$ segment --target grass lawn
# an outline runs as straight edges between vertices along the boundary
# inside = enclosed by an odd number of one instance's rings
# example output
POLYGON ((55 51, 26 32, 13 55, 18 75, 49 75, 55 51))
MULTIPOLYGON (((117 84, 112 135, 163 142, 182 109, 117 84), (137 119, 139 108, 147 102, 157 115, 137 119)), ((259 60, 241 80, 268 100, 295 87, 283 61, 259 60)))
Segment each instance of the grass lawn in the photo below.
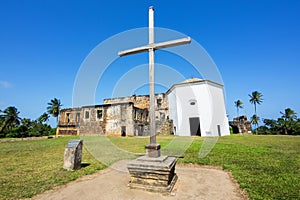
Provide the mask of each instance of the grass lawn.
MULTIPOLYGON (((177 162, 184 163, 192 163, 210 165, 217 165, 221 166, 225 169, 230 170, 242 188, 246 190, 251 199, 300 199, 300 137, 286 136, 231 136, 219 138, 216 144, 210 153, 204 158, 199 157, 199 151, 205 138, 195 137, 191 144, 189 139, 183 137, 161 136, 156 139, 161 145, 163 150, 168 148, 172 150, 177 145, 181 147, 186 147, 179 141, 186 141, 185 144, 189 144, 183 158, 179 158, 177 162), (170 145, 175 138, 178 141, 170 145)), ((84 142, 83 161, 85 167, 75 172, 70 172, 62 169, 64 149, 71 137, 65 137, 61 138, 29 141, 19 141, 4 143, 0 143, 0 199, 7 199, 28 198, 34 195, 76 179, 81 176, 93 173, 98 170, 102 169, 106 166, 99 162, 87 151, 88 141, 84 142)), ((129 152, 138 153, 144 153, 144 147, 149 141, 149 137, 133 137, 129 138, 113 137, 107 137, 111 142, 121 149, 129 152)))
POLYGON ((64 156, 64 149, 66 145, 71 138, 69 136, 64 138, 20 141, 0 143, 0 199, 10 199, 29 198, 35 195, 55 187, 56 186, 64 184, 84 175, 91 174, 101 169, 106 167, 96 160, 84 149, 83 150, 82 163, 86 166, 75 172, 66 171, 62 168, 64 156))

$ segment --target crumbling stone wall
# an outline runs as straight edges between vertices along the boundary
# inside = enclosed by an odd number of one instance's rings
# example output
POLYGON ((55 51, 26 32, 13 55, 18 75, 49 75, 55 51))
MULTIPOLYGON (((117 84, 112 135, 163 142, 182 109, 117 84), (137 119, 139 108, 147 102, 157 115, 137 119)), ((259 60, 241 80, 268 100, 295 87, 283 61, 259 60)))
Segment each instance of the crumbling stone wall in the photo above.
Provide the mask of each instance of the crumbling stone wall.
MULTIPOLYGON (((149 101, 150 103, 149 95, 132 95, 134 96, 106 99, 105 99, 103 105, 88 106, 84 106, 80 108, 74 108, 62 109, 60 112, 57 135, 112 135, 133 136, 150 135, 149 126, 149 101)), ((168 121, 169 112, 167 95, 163 94, 155 94, 155 109, 156 131, 157 134, 171 134, 174 126, 168 121)))
POLYGON ((133 103, 127 103, 110 104, 103 105, 89 106, 85 106, 80 108, 76 108, 62 109, 60 112, 59 122, 58 124, 57 135, 113 135, 132 136, 142 134, 137 132, 136 128, 136 124, 148 124, 148 110, 134 107, 133 103))
POLYGON ((232 128, 233 129, 233 133, 252 133, 252 129, 251 122, 247 120, 247 116, 239 116, 241 117, 234 118, 233 121, 230 121, 229 124, 232 128))
MULTIPOLYGON (((136 108, 147 109, 149 110, 150 99, 149 95, 132 95, 132 96, 104 99, 104 104, 108 104, 125 103, 132 102, 136 108)), ((163 93, 159 93, 161 94, 155 94, 155 108, 158 110, 168 110, 168 102, 167 95, 163 93)))
POLYGON ((56 134, 59 135, 79 135, 78 125, 79 123, 80 122, 76 121, 76 113, 80 112, 81 110, 81 108, 69 108, 67 109, 61 109, 60 112, 58 124, 56 134))
POLYGON ((80 135, 101 135, 105 134, 105 125, 106 121, 105 112, 106 114, 107 107, 100 105, 96 105, 94 106, 85 106, 81 108, 80 117, 80 122, 78 126, 80 135), (101 116, 99 112, 103 113, 102 114, 101 116))
MULTIPOLYGON (((159 93, 161 94, 155 94, 155 111, 156 129, 156 133, 159 134, 163 132, 166 133, 171 133, 173 129, 173 128, 168 131, 167 132, 168 129, 164 127, 168 127, 170 123, 166 122, 169 116, 168 101, 167 95, 163 93, 159 93)), ((108 104, 123 103, 130 102, 134 104, 134 107, 142 109, 147 109, 149 113, 150 106, 149 108, 150 100, 150 99, 149 95, 132 95, 134 96, 122 97, 116 98, 104 99, 104 104, 108 104)), ((139 135, 148 135, 150 134, 148 124, 140 124, 134 129, 138 130, 139 135), (143 131, 143 133, 139 132, 143 131)), ((147 116, 147 122, 149 122, 149 116, 147 116)))

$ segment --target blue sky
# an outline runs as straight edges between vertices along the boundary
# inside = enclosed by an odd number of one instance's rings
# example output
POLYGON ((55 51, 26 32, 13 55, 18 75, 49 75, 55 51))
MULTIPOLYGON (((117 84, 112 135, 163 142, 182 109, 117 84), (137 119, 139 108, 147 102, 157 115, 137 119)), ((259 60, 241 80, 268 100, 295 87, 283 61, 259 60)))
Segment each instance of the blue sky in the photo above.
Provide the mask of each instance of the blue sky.
MULTIPOLYGON (((47 103, 54 97, 59 98, 65 107, 72 107, 73 86, 78 72, 83 61, 95 47, 112 36, 127 30, 148 26, 148 6, 155 6, 155 26, 175 30, 189 36, 202 45, 216 64, 222 76, 225 86, 227 111, 231 118, 237 114, 233 102, 238 99, 244 101, 244 108, 239 112, 249 116, 253 115, 253 107, 249 102, 248 94, 256 90, 263 93, 264 102, 258 108, 258 114, 263 118, 277 118, 284 109, 290 107, 300 114, 298 78, 300 73, 300 1, 293 0, 281 1, 272 0, 256 1, 169 1, 73 1, 51 0, 10 0, 12 1, 0 1, 0 109, 4 110, 8 106, 15 106, 19 109, 21 117, 37 118, 46 111, 47 103)), ((99 82, 95 102, 101 104, 103 98, 111 97, 113 87, 107 87, 115 84, 121 76, 133 67, 147 63, 147 54, 117 60, 110 69, 106 71, 106 78, 99 82)), ((165 51, 156 52, 157 62, 176 68, 181 68, 181 73, 186 78, 197 75, 183 59, 174 58, 165 51)), ((156 87, 157 92, 163 91, 165 87, 156 87)), ((147 91, 140 89, 137 93, 147 91)), ((50 123, 55 124, 53 118, 50 123)))

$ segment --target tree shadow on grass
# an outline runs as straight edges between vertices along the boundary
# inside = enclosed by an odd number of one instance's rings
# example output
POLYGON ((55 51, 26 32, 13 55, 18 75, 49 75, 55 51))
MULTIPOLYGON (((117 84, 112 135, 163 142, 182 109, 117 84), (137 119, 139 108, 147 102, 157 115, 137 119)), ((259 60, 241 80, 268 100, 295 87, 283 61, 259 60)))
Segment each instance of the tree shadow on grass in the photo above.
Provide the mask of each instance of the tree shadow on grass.
POLYGON ((81 163, 81 168, 84 168, 90 166, 90 163, 81 163))

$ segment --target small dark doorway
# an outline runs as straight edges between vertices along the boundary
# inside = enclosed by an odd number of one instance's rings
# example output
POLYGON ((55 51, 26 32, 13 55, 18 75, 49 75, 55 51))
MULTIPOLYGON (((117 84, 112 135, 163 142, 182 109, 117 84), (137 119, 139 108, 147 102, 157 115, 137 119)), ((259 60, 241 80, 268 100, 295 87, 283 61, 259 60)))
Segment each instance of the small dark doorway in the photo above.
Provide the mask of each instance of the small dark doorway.
POLYGON ((126 126, 121 126, 121 136, 124 137, 126 136, 126 126))
POLYGON ((221 129, 220 125, 217 125, 218 132, 218 136, 221 136, 221 129))
POLYGON ((190 132, 192 136, 197 135, 197 136, 201 136, 200 121, 201 120, 197 117, 193 117, 195 118, 189 118, 190 126, 190 132))

